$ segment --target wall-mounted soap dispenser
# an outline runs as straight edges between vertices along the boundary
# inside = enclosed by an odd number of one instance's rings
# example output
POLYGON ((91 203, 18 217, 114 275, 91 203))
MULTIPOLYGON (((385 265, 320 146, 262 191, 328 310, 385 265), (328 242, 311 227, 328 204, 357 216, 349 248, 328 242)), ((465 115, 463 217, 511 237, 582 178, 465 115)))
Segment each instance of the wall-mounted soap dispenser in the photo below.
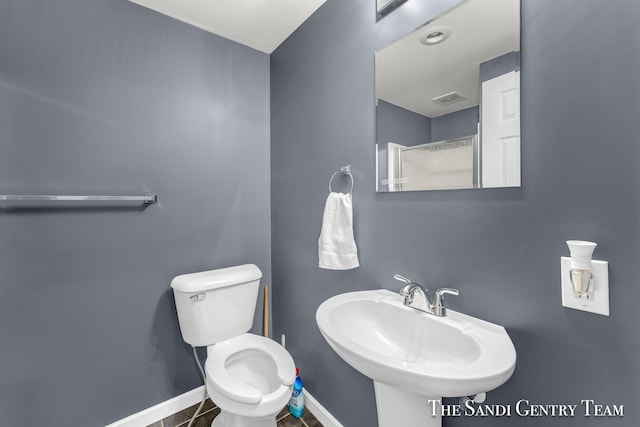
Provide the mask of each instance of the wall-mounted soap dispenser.
POLYGON ((592 255, 596 247, 596 243, 576 240, 568 240, 567 243, 571 257, 561 257, 562 304, 566 307, 587 311, 608 316, 609 312, 608 262, 604 261, 592 260, 592 255))

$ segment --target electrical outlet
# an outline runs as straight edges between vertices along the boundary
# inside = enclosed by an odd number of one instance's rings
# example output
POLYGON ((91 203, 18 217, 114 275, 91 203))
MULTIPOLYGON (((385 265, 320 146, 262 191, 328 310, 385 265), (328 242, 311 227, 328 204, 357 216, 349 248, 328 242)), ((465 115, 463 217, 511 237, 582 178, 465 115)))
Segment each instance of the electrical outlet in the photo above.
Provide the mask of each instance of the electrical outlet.
POLYGON ((562 305, 565 307, 591 312, 602 315, 609 316, 609 292, 608 269, 608 262, 604 261, 592 260, 593 288, 593 297, 588 299, 585 297, 580 298, 575 296, 569 274, 571 261, 571 257, 561 257, 561 276, 562 298, 562 305))

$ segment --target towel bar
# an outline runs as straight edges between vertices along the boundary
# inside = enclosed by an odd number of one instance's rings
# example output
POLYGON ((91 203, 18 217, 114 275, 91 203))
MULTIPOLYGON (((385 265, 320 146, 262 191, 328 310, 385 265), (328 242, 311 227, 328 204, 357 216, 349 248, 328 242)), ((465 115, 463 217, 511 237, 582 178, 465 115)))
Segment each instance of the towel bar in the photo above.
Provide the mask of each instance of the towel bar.
POLYGON ((158 199, 157 194, 148 194, 141 196, 85 196, 63 195, 0 195, 0 202, 41 202, 45 203, 52 202, 137 202, 141 202, 145 204, 156 204, 158 199))

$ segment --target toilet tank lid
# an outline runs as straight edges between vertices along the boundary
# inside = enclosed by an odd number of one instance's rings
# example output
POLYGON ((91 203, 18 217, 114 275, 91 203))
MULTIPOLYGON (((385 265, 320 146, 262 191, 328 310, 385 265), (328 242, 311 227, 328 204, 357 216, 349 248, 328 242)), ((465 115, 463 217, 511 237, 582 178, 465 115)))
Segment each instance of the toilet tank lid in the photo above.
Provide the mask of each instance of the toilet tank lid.
POLYGON ((188 293, 195 292, 199 292, 247 282, 260 279, 263 276, 261 271, 255 264, 245 264, 243 265, 206 271, 180 275, 175 277, 171 283, 171 287, 176 291, 188 293))

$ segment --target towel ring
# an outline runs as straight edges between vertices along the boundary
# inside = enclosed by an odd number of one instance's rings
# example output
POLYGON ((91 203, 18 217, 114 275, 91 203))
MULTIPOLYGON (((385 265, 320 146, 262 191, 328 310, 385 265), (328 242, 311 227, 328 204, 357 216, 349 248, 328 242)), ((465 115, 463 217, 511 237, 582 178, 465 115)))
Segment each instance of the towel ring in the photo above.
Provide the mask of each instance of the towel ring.
POLYGON ((338 171, 334 172, 330 179, 329 186, 329 191, 331 194, 332 190, 332 184, 333 180, 339 173, 342 175, 346 175, 350 177, 351 181, 351 188, 350 193, 354 192, 353 191, 354 185, 354 181, 353 176, 351 172, 351 165, 346 165, 348 166, 344 166, 338 171))

